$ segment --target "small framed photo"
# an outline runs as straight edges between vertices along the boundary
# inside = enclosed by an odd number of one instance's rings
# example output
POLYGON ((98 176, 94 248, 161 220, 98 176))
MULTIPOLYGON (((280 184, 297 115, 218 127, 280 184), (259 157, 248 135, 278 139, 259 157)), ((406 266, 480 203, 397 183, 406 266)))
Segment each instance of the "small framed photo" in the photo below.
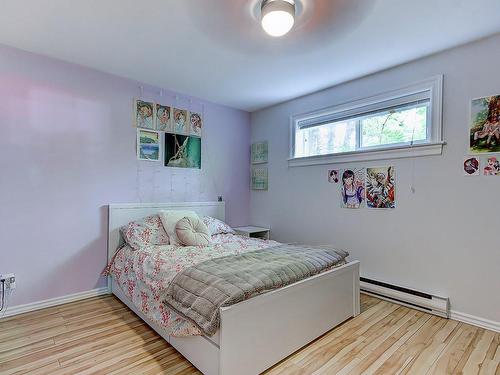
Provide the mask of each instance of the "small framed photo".
POLYGON ((155 128, 155 116, 154 114, 155 104, 151 102, 148 102, 136 99, 134 101, 134 115, 135 127, 140 128, 154 130, 155 128))
POLYGON ((268 190, 268 171, 267 167, 252 167, 251 176, 251 186, 252 190, 268 190))
POLYGON ((200 113, 193 112, 189 112, 189 135, 194 136, 201 137, 202 133, 203 123, 202 117, 200 113))
POLYGON ((169 106, 158 104, 156 104, 156 112, 155 110, 156 118, 156 128, 158 131, 169 132, 173 132, 172 119, 172 108, 169 106))
POLYGON ((268 142, 267 141, 263 142, 253 143, 251 146, 251 164, 267 163, 268 159, 268 142))
POLYGON ((187 135, 188 133, 188 117, 187 110, 180 109, 176 108, 173 108, 173 132, 177 134, 183 134, 187 135))
POLYGON ((159 132, 140 129, 137 129, 137 156, 138 160, 151 161, 160 161, 160 136, 159 132))

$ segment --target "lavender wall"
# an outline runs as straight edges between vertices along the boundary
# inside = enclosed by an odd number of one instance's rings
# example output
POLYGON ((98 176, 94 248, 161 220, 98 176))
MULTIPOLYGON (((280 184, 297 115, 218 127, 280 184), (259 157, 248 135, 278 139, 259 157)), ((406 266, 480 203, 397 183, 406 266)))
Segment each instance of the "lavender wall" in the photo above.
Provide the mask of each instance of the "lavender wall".
POLYGON ((17 275, 17 288, 11 300, 11 306, 28 303, 88 290, 106 285, 100 274, 106 263, 107 204, 123 202, 205 201, 216 200, 218 194, 225 197, 228 222, 234 225, 246 225, 249 205, 249 144, 250 136, 249 113, 164 91, 160 97, 160 89, 144 88, 143 98, 204 112, 205 126, 202 145, 202 171, 164 168, 160 163, 136 161, 135 150, 136 131, 132 126, 132 99, 141 95, 140 84, 135 82, 74 65, 0 46, 0 224, 0 273, 13 272, 17 275))

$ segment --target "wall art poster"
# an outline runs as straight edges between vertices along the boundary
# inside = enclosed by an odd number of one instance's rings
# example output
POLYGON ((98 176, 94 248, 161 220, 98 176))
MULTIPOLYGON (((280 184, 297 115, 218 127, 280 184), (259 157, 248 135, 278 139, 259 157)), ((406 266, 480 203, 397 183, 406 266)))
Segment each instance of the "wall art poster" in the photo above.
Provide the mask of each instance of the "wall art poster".
POLYGON ((268 144, 266 140, 265 142, 263 142, 253 143, 251 147, 251 160, 252 164, 265 163, 268 161, 268 144))
POLYGON ((487 159, 485 167, 483 169, 483 174, 486 176, 499 176, 500 174, 500 161, 495 157, 489 157, 487 159))
POLYGON ((201 169, 201 138, 175 134, 169 133, 165 133, 164 165, 168 167, 190 168, 201 169))
POLYGON ((500 152, 500 95, 496 95, 472 100, 471 105, 471 113, 469 137, 470 137, 469 146, 469 152, 474 154, 483 153, 500 152))
POLYGON ((182 109, 174 108, 173 111, 173 132, 176 133, 181 134, 185 134, 189 133, 187 128, 188 124, 187 111, 182 109))
POLYGON ((252 190, 268 190, 268 171, 267 167, 252 167, 251 178, 251 186, 252 190))
POLYGON ((158 132, 139 129, 137 131, 137 157, 139 160, 154 161, 158 161, 160 158, 160 151, 159 134, 158 132))
POLYGON ((366 193, 367 204, 368 208, 395 208, 395 168, 391 166, 383 167, 367 168, 366 193))
POLYGON ((146 102, 141 100, 136 99, 134 100, 135 114, 135 126, 138 128, 152 129, 151 130, 155 129, 154 116, 154 103, 150 102, 146 102))
POLYGON ((353 168, 351 169, 347 169, 341 170, 341 176, 340 180, 341 184, 341 207, 345 208, 354 209, 360 208, 363 206, 365 198, 365 176, 366 170, 363 168, 353 168))
POLYGON ((156 126, 158 131, 172 132, 173 130, 171 114, 171 107, 167 106, 164 105, 156 104, 156 126))
POLYGON ((200 114, 194 112, 190 112, 189 115, 189 120, 190 118, 189 124, 190 128, 189 131, 190 135, 201 137, 203 124, 202 118, 200 114))
POLYGON ((328 170, 328 182, 333 183, 338 183, 339 181, 339 170, 328 170))
POLYGON ((480 163, 478 158, 474 157, 470 157, 465 159, 463 163, 463 167, 464 175, 469 176, 476 176, 480 174, 480 163))

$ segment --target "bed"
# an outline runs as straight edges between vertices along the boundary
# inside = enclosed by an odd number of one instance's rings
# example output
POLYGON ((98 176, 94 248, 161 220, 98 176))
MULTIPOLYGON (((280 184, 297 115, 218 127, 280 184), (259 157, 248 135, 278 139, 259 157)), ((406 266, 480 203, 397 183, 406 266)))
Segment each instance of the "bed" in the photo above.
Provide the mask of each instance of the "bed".
MULTIPOLYGON (((258 374, 286 357, 347 319, 359 314, 359 261, 345 262, 319 274, 229 306, 220 308, 220 327, 214 335, 208 336, 196 331, 196 327, 182 319, 178 319, 174 312, 165 310, 159 305, 147 308, 141 305, 140 299, 134 299, 124 286, 125 281, 116 275, 108 278, 109 291, 115 295, 203 373, 209 375, 258 374), (167 330, 161 318, 167 316, 178 324, 171 324, 167 330)), ((109 206, 108 261, 113 262, 117 256, 127 260, 127 248, 121 237, 119 228, 132 221, 157 213, 161 210, 191 210, 202 216, 210 216, 225 221, 225 202, 179 202, 156 204, 114 204, 109 206)), ((243 238, 238 236, 214 236, 213 241, 220 244, 221 251, 233 251, 223 244, 234 241, 250 250, 276 245, 278 243, 243 238)), ((155 257, 163 249, 153 249, 148 253, 142 254, 142 259, 148 256, 155 257)))

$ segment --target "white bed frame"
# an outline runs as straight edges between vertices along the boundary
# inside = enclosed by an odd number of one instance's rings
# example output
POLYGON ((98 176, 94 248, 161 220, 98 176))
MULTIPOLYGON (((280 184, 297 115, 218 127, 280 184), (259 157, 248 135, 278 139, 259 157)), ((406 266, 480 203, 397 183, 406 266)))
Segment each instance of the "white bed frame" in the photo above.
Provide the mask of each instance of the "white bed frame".
MULTIPOLYGON (((359 261, 353 261, 342 266, 282 288, 252 298, 228 307, 221 308, 221 323, 219 331, 212 337, 199 336, 180 338, 169 336, 166 331, 148 318, 133 304, 111 277, 107 280, 109 291, 114 294, 205 375, 255 375, 265 370, 349 318, 359 314, 359 261)), ((181 203, 135 204, 113 204, 109 206, 108 260, 111 260, 118 246, 122 243, 119 228, 131 221, 156 213, 160 210, 192 210, 201 215, 207 215, 225 220, 225 202, 183 202, 181 203)))

